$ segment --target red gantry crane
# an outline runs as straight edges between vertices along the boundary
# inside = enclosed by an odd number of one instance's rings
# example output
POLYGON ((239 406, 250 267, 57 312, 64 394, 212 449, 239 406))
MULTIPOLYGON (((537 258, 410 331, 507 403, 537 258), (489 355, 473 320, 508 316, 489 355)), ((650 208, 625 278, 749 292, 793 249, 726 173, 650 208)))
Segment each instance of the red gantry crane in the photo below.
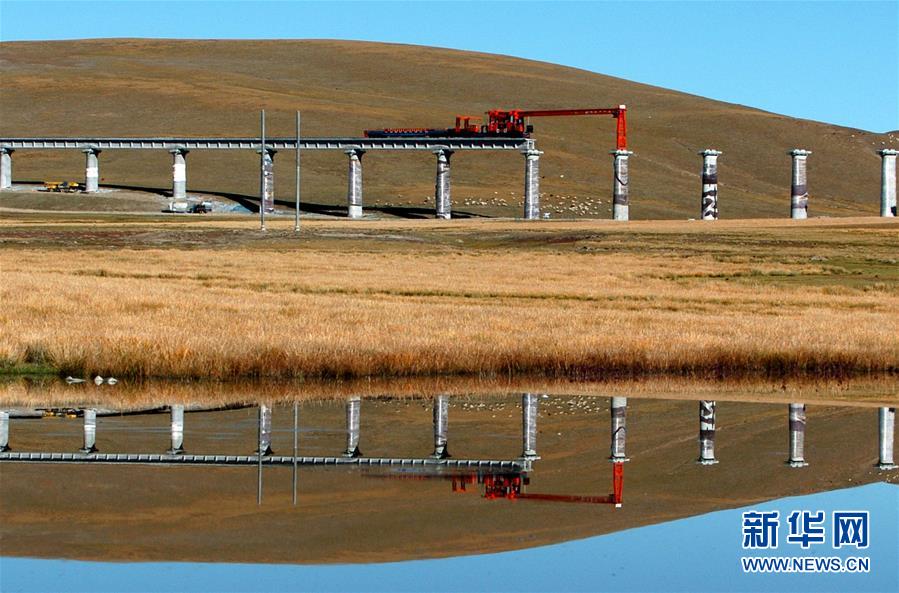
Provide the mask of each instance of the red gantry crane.
POLYGON ((487 112, 487 124, 480 124, 481 117, 462 115, 456 116, 454 128, 389 128, 377 130, 368 130, 364 132, 365 137, 376 138, 421 137, 529 137, 533 130, 533 126, 528 124, 529 117, 586 116, 609 115, 617 120, 616 133, 616 149, 627 150, 626 131, 626 105, 620 105, 613 108, 559 109, 541 110, 491 110, 487 112))

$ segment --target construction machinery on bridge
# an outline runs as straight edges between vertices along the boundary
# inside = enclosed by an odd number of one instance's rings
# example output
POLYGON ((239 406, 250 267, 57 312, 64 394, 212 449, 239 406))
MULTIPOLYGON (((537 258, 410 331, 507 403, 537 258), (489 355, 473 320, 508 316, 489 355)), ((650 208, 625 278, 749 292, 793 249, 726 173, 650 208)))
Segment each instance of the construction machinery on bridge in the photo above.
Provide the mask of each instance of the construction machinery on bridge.
POLYGON ((589 116, 609 115, 616 119, 616 149, 627 150, 626 129, 626 105, 620 105, 613 108, 554 109, 538 110, 524 110, 520 109, 504 110, 489 110, 486 114, 486 123, 482 123, 482 117, 467 115, 456 115, 454 128, 391 128, 364 130, 364 136, 370 138, 391 138, 414 137, 454 138, 463 137, 479 138, 484 137, 519 138, 528 138, 534 130, 528 119, 534 117, 589 116))

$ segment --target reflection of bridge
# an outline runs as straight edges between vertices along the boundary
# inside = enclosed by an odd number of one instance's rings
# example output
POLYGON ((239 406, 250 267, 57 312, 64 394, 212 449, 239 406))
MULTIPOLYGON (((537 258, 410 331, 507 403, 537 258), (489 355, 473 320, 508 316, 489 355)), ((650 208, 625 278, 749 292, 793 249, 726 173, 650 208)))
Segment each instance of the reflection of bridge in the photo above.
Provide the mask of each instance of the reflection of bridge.
MULTIPOLYGON (((346 400, 346 445, 341 457, 299 456, 297 451, 298 411, 294 404, 294 454, 290 456, 274 456, 271 445, 272 423, 272 406, 265 404, 259 405, 257 454, 260 450, 263 455, 185 455, 184 450, 184 405, 171 405, 171 445, 166 454, 143 453, 137 454, 100 454, 96 448, 97 409, 83 409, 83 445, 79 453, 57 453, 15 452, 9 450, 10 412, 0 410, 0 462, 101 463, 127 463, 201 465, 242 465, 246 464, 324 466, 418 466, 435 470, 456 468, 522 471, 530 471, 537 457, 537 433, 538 397, 535 393, 522 394, 521 456, 517 459, 501 460, 451 459, 448 447, 449 397, 444 394, 433 399, 433 453, 426 458, 372 458, 363 456, 360 450, 361 397, 352 397, 346 400)), ((716 464, 715 447, 717 406, 715 401, 699 401, 699 464, 707 465, 716 464)), ((787 462, 791 467, 803 467, 807 465, 804 454, 806 415, 806 404, 792 403, 788 405, 789 455, 787 462)), ((628 461, 625 451, 627 430, 627 398, 611 397, 610 462, 621 463, 628 461)), ((878 467, 884 470, 895 469, 894 453, 895 407, 880 407, 878 414, 879 456, 878 467)))

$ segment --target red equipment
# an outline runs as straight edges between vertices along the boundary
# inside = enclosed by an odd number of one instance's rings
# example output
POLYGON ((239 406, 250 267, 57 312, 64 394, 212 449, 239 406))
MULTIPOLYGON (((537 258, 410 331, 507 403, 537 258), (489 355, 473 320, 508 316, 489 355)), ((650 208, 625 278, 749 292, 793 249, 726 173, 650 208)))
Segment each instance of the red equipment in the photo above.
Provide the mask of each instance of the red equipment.
POLYGON ((615 108, 566 109, 552 110, 491 110, 487 112, 487 124, 479 124, 480 117, 457 114, 454 127, 445 129, 423 128, 393 128, 364 131, 365 137, 378 138, 411 137, 417 136, 434 137, 529 137, 534 127, 527 124, 527 118, 534 117, 611 115, 617 120, 616 139, 616 147, 620 150, 626 150, 626 105, 620 105, 615 108))
POLYGON ((620 105, 616 108, 569 109, 551 110, 492 110, 487 112, 488 122, 486 129, 489 135, 509 136, 526 135, 533 131, 533 127, 526 125, 526 118, 533 117, 608 115, 613 116, 617 121, 616 147, 621 150, 626 150, 626 105, 620 105))

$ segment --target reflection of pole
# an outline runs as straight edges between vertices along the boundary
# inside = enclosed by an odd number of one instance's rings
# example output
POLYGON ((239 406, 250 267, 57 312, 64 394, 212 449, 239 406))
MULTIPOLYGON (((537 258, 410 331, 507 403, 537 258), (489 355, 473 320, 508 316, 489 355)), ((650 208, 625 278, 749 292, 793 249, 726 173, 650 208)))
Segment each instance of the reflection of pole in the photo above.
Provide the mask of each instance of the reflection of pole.
POLYGON ((87 454, 96 452, 96 409, 85 409, 83 412, 84 427, 83 432, 83 446, 80 451, 87 454))
POLYGON ((301 196, 300 185, 301 181, 300 158, 300 138, 301 116, 299 110, 296 113, 296 152, 295 156, 296 164, 296 177, 295 200, 295 217, 294 232, 299 232, 300 228, 300 200, 301 196))
POLYGON ((704 465, 712 465, 718 463, 715 457, 716 408, 716 401, 702 400, 699 407, 700 419, 699 441, 700 447, 700 455, 697 463, 704 465))
POLYGON ((263 411, 264 407, 260 405, 259 410, 258 422, 257 443, 257 505, 261 505, 263 488, 262 485, 262 458, 264 449, 263 436, 263 411))
POLYGON ((804 458, 804 442, 806 423, 806 408, 805 404, 799 403, 791 403, 789 406, 789 429, 790 433, 789 458, 787 462, 791 467, 804 467, 808 465, 804 458))
POLYGON ((878 467, 882 470, 887 470, 896 469, 897 466, 894 460, 894 440, 895 418, 895 408, 889 407, 881 407, 879 410, 879 460, 878 467))
POLYGON ((625 462, 630 460, 626 456, 626 422, 627 398, 621 397, 611 397, 611 442, 610 461, 617 463, 625 462))
POLYGON ((7 411, 0 410, 0 452, 9 451, 9 412, 7 411))
POLYGON ((261 157, 260 168, 260 230, 266 231, 265 219, 266 199, 266 157, 267 155, 265 137, 265 110, 263 109, 260 115, 260 153, 261 157))
POLYGON ((359 448, 361 413, 361 399, 358 395, 350 398, 346 402, 346 448, 344 454, 345 457, 355 458, 361 455, 359 448))
POLYGON ((184 406, 175 404, 170 406, 171 412, 171 446, 168 453, 173 455, 184 454, 183 446, 184 434, 184 406))
POLYGON ((294 507, 297 503, 297 466, 298 444, 298 402, 294 402, 293 417, 293 457, 292 480, 293 487, 292 492, 292 500, 294 507))
POLYGON ((523 447, 522 457, 537 457, 536 443, 537 437, 537 422, 538 402, 537 395, 532 393, 526 393, 522 395, 522 437, 523 447))
POLYGON ((440 459, 444 459, 450 456, 447 447, 448 425, 448 411, 449 397, 446 395, 439 395, 434 399, 433 414, 434 444, 434 450, 433 457, 440 459))

